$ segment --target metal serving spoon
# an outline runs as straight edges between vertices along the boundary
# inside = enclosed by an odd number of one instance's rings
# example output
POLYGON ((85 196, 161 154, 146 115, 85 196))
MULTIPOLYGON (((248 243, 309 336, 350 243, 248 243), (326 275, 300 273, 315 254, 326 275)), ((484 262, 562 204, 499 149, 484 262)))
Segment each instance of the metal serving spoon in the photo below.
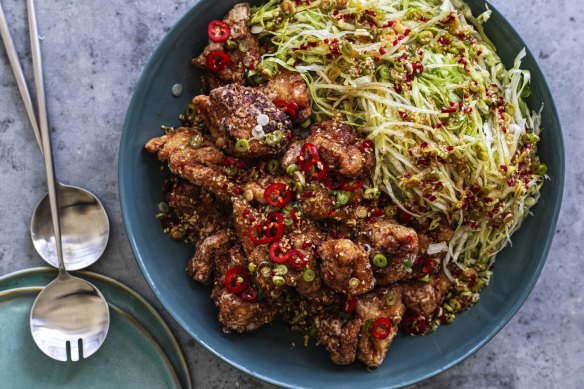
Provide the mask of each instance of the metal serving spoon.
POLYGON ((34 301, 31 312, 30 321, 31 332, 35 342, 44 353, 57 360, 68 361, 68 353, 72 361, 88 357, 97 351, 104 341, 108 332, 110 320, 108 304, 100 291, 90 283, 82 279, 69 275, 64 264, 59 214, 59 202, 55 180, 50 137, 48 127, 40 48, 33 0, 27 0, 31 47, 39 113, 40 131, 47 179, 49 203, 55 239, 55 243, 59 266, 58 277, 44 288, 34 301))
MULTIPOLYGON (((62 231, 62 240, 65 265, 68 270, 76 270, 84 268, 92 264, 100 258, 107 245, 110 227, 108 218, 102 203, 91 193, 81 188, 62 184, 57 181, 56 186, 60 204, 60 212, 62 231)), ((31 221, 31 235, 34 246, 41 257, 54 267, 58 267, 58 260, 55 248, 55 237, 53 232, 52 221, 48 196, 46 194, 37 205, 31 221)), ((43 153, 43 145, 31 98, 21 66, 18 59, 13 41, 10 35, 5 17, 0 4, 0 35, 5 45, 10 63, 14 73, 23 102, 37 141, 43 153)))

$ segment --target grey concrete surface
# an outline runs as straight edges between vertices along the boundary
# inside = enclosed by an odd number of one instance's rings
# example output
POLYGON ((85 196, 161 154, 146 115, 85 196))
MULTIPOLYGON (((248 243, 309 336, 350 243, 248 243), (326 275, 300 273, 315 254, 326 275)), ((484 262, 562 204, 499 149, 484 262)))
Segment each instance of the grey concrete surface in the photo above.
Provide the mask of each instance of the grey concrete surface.
MULTIPOLYGON (((112 222, 110 243, 104 257, 90 269, 116 278, 137 290, 158 308, 174 330, 187 356, 195 386, 202 388, 267 388, 271 386, 255 380, 215 358, 186 335, 158 303, 146 284, 133 258, 122 224, 117 192, 117 151, 126 108, 138 78, 153 49, 178 18, 188 9, 192 2, 179 0, 135 1, 128 0, 92 1, 39 1, 37 7, 43 48, 47 94, 58 176, 61 181, 86 187, 104 202, 112 222)), ((553 245, 544 270, 532 294, 516 316, 490 343, 463 363, 440 375, 413 387, 418 388, 576 388, 584 386, 584 312, 582 286, 584 270, 584 212, 582 206, 584 199, 584 133, 582 129, 584 92, 584 2, 577 0, 492 0, 493 4, 512 22, 539 60, 556 100, 563 126, 567 155, 567 173, 563 208, 553 245)), ((0 274, 45 264, 35 252, 29 236, 29 224, 32 211, 45 190, 44 172, 39 152, 25 115, 4 49, 0 46, 0 219, 2 226, 0 237, 0 274)), ((27 74, 31 75, 24 0, 1 0, 27 74)))

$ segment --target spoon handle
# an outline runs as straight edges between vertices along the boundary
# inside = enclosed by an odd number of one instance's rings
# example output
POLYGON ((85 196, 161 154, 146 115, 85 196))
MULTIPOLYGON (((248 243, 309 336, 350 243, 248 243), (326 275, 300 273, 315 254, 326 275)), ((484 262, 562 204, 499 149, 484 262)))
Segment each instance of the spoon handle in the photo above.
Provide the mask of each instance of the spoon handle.
POLYGON ((66 271, 64 266, 61 237, 59 208, 51 146, 50 134, 49 133, 45 93, 42 67, 42 63, 36 18, 34 0, 27 0, 28 18, 30 37, 33 68, 39 120, 42 147, 44 156, 51 213, 53 224, 57 254, 59 262, 59 275, 65 275, 66 271))
POLYGON ((18 88, 37 141, 42 152, 43 147, 42 146, 41 137, 31 97, 21 65, 18 58, 14 43, 10 34, 6 18, 0 3, 0 35, 6 49, 8 58, 17 82, 18 88))

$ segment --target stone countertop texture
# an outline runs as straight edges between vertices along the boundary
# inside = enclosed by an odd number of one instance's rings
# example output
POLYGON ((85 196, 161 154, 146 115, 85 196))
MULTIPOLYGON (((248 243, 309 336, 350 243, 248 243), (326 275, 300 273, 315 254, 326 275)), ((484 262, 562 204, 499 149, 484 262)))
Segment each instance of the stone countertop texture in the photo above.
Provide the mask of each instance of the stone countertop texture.
MULTIPOLYGON (((169 316, 151 293, 133 257, 122 223, 117 186, 117 157, 119 141, 127 107, 135 85, 152 51, 178 18, 191 6, 192 1, 170 0, 147 1, 110 0, 105 8, 100 1, 39 1, 37 10, 42 46, 49 113, 58 176, 61 182, 80 185, 95 193, 106 206, 111 222, 110 244, 102 259, 89 269, 118 279, 138 291, 160 311, 175 332, 188 359, 194 384, 198 388, 271 388, 220 361, 192 340, 169 316)), ((563 126, 567 166, 563 207, 553 244, 543 272, 528 300, 507 326, 487 345, 464 362, 440 375, 417 385, 412 388, 576 388, 584 386, 584 295, 582 288, 584 241, 584 172, 584 132, 581 127, 584 110, 584 2, 577 0, 492 0, 493 4, 507 17, 539 60, 555 98, 563 126)), ((29 233, 30 218, 37 201, 47 192, 41 157, 22 104, 3 46, 0 46, 0 219, 3 225, 0 237, 0 275, 27 268, 46 265, 34 250, 29 233)), ((32 85, 25 2, 21 0, 1 0, 25 71, 32 85)))

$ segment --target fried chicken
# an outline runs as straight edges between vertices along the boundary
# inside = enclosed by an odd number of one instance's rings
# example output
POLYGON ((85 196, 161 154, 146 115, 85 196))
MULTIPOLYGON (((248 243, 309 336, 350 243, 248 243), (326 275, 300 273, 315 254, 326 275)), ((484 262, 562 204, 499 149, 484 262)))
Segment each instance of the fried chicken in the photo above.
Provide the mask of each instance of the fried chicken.
POLYGON ((247 260, 241 250, 238 246, 233 246, 229 251, 228 255, 218 258, 216 278, 211 296, 219 311, 218 317, 225 333, 236 332, 240 333, 248 331, 252 331, 272 321, 277 315, 277 307, 264 301, 256 301, 254 302, 244 301, 241 297, 226 290, 224 281, 225 273, 219 269, 228 269, 234 266, 242 266, 247 269, 247 260))
POLYGON ((237 44, 235 49, 227 50, 226 42, 215 42, 210 39, 207 45, 201 54, 192 60, 193 65, 202 69, 208 69, 207 62, 207 57, 211 51, 221 51, 226 53, 230 59, 230 65, 219 71, 207 73, 207 83, 211 90, 223 85, 232 83, 243 84, 245 80, 245 71, 256 64, 260 58, 259 46, 257 40, 251 33, 249 29, 248 24, 250 17, 250 7, 248 3, 241 3, 235 5, 223 20, 230 28, 230 32, 229 39, 237 44))
MULTIPOLYGON (((378 318, 389 318, 391 325, 388 336, 384 338, 379 339, 368 333, 363 333, 358 342, 357 358, 368 366, 378 366, 382 363, 393 340, 398 331, 398 326, 403 316, 405 309, 402 299, 400 288, 396 286, 390 287, 378 288, 371 292, 358 298, 355 310, 359 318, 365 323, 368 321, 373 325, 378 318)), ((368 328, 369 332, 374 329, 368 328)))
POLYGON ((289 103, 296 103, 299 108, 296 115, 293 119, 294 122, 301 123, 310 117, 311 113, 310 102, 308 92, 305 81, 299 73, 284 69, 280 69, 273 78, 272 78, 265 84, 260 87, 260 90, 273 101, 276 100, 284 100, 289 103))
POLYGON ((255 89, 234 84, 212 90, 209 96, 203 95, 193 98, 193 104, 197 108, 216 143, 233 155, 248 158, 254 158, 276 155, 283 151, 288 144, 291 136, 292 124, 288 116, 277 108, 267 96, 255 89), (254 137, 252 131, 258 127, 266 135, 262 138, 254 137), (234 147, 238 141, 246 143, 246 147, 242 149, 234 147))
POLYGON ((167 162, 171 172, 187 180, 196 185, 208 190, 224 201, 229 201, 232 194, 230 191, 234 185, 223 173, 222 165, 224 157, 223 152, 216 148, 209 138, 205 137, 202 143, 196 147, 191 147, 191 140, 195 137, 202 137, 199 130, 183 127, 162 136, 149 140, 144 147, 150 152, 157 154, 159 160, 167 162))
POLYGON ((348 177, 358 177, 368 175, 374 164, 374 155, 373 150, 363 139, 358 136, 356 132, 350 125, 331 120, 320 122, 312 125, 306 142, 313 144, 317 147, 320 157, 325 163, 327 170, 339 173, 348 177))
POLYGON ((369 255, 371 259, 377 254, 382 254, 386 256, 387 260, 387 267, 375 267, 375 276, 379 285, 387 285, 396 282, 405 278, 412 272, 412 268, 416 260, 418 252, 418 242, 417 233, 412 229, 398 224, 394 221, 384 216, 378 218, 374 223, 362 223, 356 232, 358 241, 369 244, 371 248, 369 255))
POLYGON ((405 282, 402 287, 404 299, 404 303, 407 308, 417 314, 428 318, 432 316, 437 308, 441 305, 448 290, 452 284, 445 274, 441 272, 438 274, 430 277, 430 282, 414 281, 405 282))
POLYGON ((359 295, 367 292, 373 289, 375 281, 369 260, 368 255, 363 246, 347 239, 338 239, 323 242, 318 248, 318 252, 321 258, 321 270, 324 281, 329 287, 338 292, 350 295, 359 295))

